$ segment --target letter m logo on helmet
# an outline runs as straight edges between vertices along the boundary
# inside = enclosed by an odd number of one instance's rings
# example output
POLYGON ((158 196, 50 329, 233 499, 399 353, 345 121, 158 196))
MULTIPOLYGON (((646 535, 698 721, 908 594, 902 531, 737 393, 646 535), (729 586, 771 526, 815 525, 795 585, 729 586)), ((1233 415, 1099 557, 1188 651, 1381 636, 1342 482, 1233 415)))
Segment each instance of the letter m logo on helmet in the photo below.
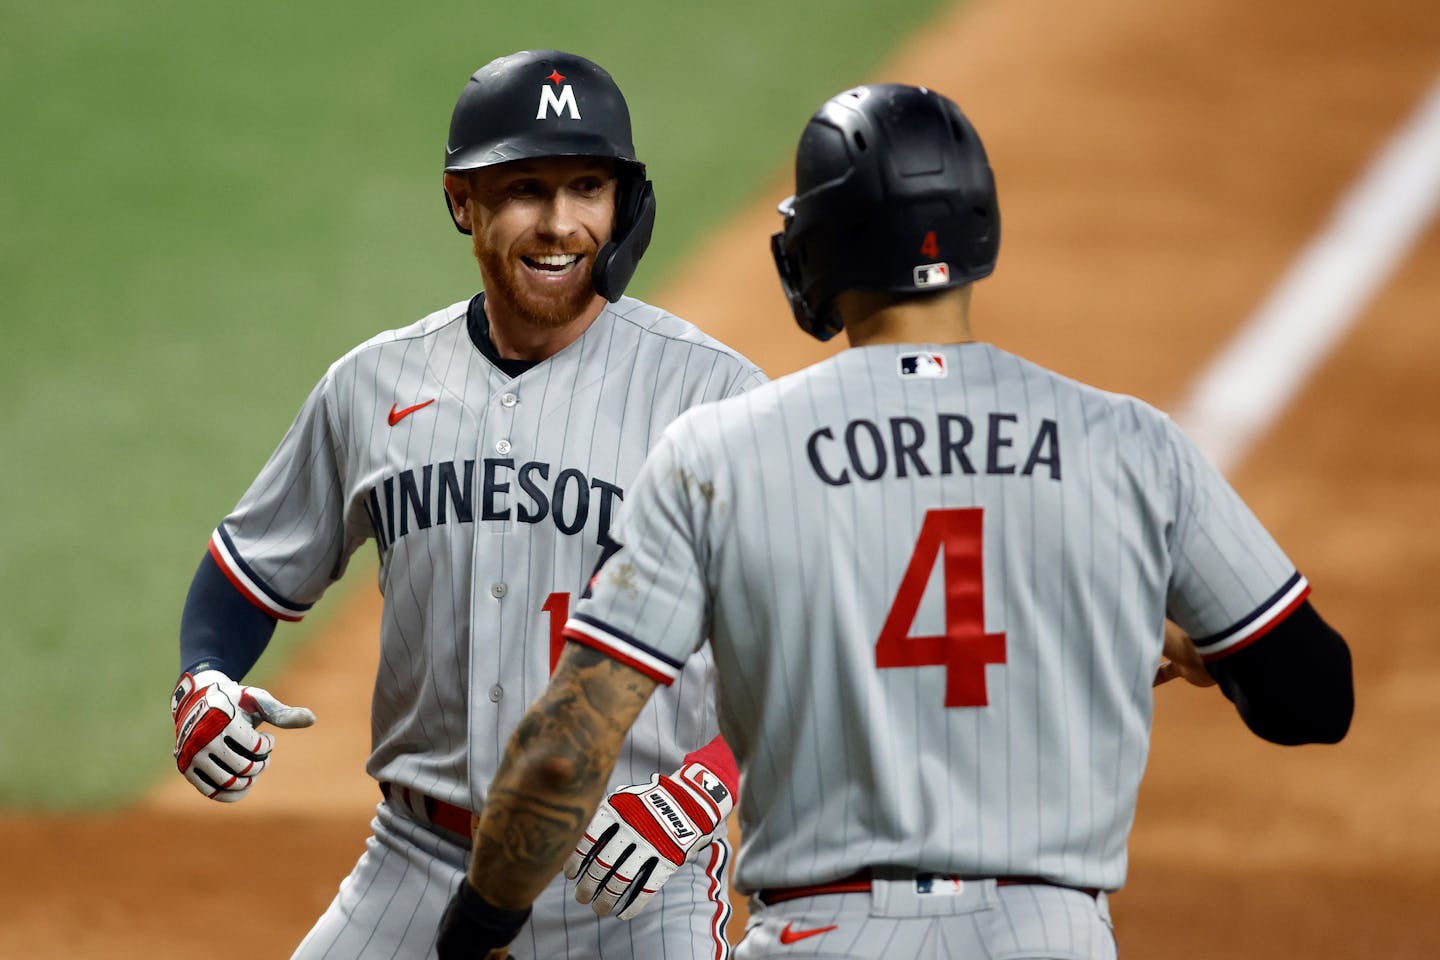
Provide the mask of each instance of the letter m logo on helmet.
POLYGON ((555 89, 566 77, 553 69, 551 74, 546 78, 553 86, 541 86, 539 104, 535 119, 544 119, 552 108, 557 117, 568 110, 568 116, 575 121, 581 119, 573 88, 570 84, 565 84, 557 96, 555 89))

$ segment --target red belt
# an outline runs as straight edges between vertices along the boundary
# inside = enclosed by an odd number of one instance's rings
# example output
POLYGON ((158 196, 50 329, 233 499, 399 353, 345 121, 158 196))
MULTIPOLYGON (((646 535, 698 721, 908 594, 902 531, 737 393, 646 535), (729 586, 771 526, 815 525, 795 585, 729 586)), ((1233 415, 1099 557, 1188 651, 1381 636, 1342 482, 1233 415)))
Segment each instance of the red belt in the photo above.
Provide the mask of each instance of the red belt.
MULTIPOLYGON (((849 893, 869 893, 874 879, 884 880, 889 878, 882 876, 876 877, 871 869, 866 868, 832 882, 806 886, 768 889, 759 891, 756 896, 766 906, 804 897, 849 893)), ((997 886, 1024 885, 1043 885, 1075 890, 1095 899, 1101 892, 1100 888, 1076 887, 1039 877, 1008 876, 987 878, 958 878, 972 880, 993 879, 997 886)), ((906 875, 903 879, 912 880, 925 876, 922 872, 906 875)))
POLYGON ((455 805, 421 793, 404 786, 388 782, 380 782, 380 789, 387 803, 401 809, 416 818, 423 817, 429 824, 450 834, 467 848, 472 842, 472 816, 471 812, 455 805))

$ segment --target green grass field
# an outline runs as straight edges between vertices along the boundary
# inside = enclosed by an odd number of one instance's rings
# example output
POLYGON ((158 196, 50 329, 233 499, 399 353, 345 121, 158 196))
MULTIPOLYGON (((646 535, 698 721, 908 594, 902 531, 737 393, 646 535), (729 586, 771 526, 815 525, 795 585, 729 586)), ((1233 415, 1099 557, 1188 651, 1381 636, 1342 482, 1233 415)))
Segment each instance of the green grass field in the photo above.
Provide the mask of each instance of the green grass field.
MULTIPOLYGON (((787 162, 804 120, 825 96, 862 80, 940 5, 938 0, 701 4, 631 0, 601 5, 430 3, 404 14, 392 3, 211 5, 162 0, 54 3, 2 1, 0 155, 3 159, 0 348, 0 445, 5 463, 0 475, 0 808, 97 808, 128 802, 170 767, 167 696, 177 668, 176 633, 185 591, 212 527, 239 497, 326 366, 356 342, 471 294, 479 282, 467 243, 452 229, 442 207, 439 170, 451 104, 471 71, 491 57, 527 47, 561 47, 588 55, 612 71, 630 99, 640 157, 649 164, 661 205, 656 237, 631 292, 653 290, 696 241, 787 162)), ((299 627, 283 627, 255 676, 269 677, 339 599, 374 574, 367 560, 299 627)))

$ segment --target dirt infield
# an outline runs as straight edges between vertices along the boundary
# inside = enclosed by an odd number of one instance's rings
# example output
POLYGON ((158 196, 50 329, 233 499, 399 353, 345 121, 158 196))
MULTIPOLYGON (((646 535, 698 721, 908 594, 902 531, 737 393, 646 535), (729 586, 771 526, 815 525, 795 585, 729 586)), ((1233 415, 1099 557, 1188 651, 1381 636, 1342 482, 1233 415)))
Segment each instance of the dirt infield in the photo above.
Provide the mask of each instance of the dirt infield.
MULTIPOLYGON (((1253 309, 1351 180, 1434 79, 1440 59, 1440 7, 1406 2, 1262 4, 1238 0, 988 0, 940 20, 875 79, 926 83, 957 97, 986 139, 998 177, 1006 230, 998 274, 976 290, 977 334, 1079 378, 1173 407, 1192 377, 1253 309)), ((1428 591, 1440 576, 1440 389, 1440 234, 1434 225, 1349 335, 1233 479, 1314 584, 1316 604, 1353 643, 1359 706, 1350 738, 1337 748, 1280 749, 1253 738, 1218 693, 1171 685, 1158 693, 1153 755, 1141 795, 1128 885, 1112 899, 1123 957, 1440 957, 1440 766, 1440 659, 1428 591)), ((330 898, 362 847, 376 788, 364 775, 377 603, 367 586, 274 688, 281 699, 313 706, 321 720, 313 730, 281 733, 276 765, 246 802, 230 808, 201 802, 179 778, 169 778, 139 809, 108 818, 0 819, 0 958, 284 957, 330 898), (199 878, 230 874, 224 894, 199 878)), ((826 353, 790 326, 764 247, 784 185, 780 178, 677 273, 685 283, 654 298, 781 374, 826 353)))

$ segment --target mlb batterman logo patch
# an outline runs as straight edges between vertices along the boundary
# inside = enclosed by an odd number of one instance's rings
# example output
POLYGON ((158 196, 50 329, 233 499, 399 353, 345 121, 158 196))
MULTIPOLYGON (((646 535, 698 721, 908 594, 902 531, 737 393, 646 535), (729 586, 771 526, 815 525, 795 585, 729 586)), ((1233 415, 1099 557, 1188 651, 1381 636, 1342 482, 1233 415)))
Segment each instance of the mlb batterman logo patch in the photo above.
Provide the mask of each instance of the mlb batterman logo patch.
POLYGON ((911 377, 937 379, 944 378, 948 375, 944 355, 926 352, 924 353, 908 353, 899 355, 899 373, 901 377, 911 377))
POLYGON ((933 263, 915 266, 913 272, 914 286, 918 288, 933 286, 942 286, 948 284, 949 280, 948 263, 933 263))
POLYGON ((918 896, 957 896, 964 892, 965 888, 964 882, 961 878, 952 876, 925 874, 920 874, 915 877, 915 891, 918 896))

